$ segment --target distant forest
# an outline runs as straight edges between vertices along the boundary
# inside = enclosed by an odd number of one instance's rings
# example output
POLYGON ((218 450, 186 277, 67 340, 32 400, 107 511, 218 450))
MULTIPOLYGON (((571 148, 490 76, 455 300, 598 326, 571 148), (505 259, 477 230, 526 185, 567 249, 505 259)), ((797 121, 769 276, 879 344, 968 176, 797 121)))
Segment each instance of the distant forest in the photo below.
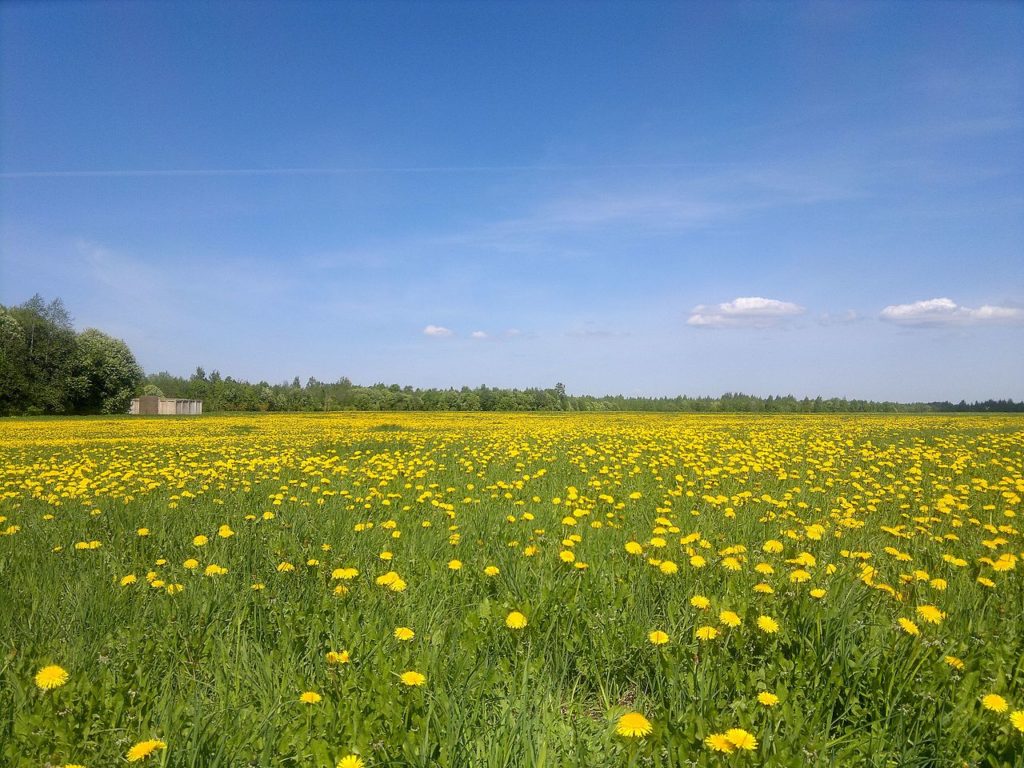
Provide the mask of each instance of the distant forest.
POLYGON ((762 397, 731 392, 717 397, 646 397, 569 395, 561 382, 550 388, 504 389, 484 386, 456 389, 422 389, 394 384, 355 385, 346 377, 330 384, 311 378, 303 385, 297 376, 289 383, 246 382, 198 368, 188 379, 165 372, 145 375, 126 343, 93 328, 76 333, 69 313, 59 298, 47 303, 38 293, 20 306, 0 306, 0 415, 87 414, 125 414, 132 397, 144 394, 204 400, 204 411, 526 411, 597 412, 601 411, 783 413, 835 413, 1024 412, 1024 403, 1005 400, 916 403, 881 402, 840 398, 796 398, 790 395, 762 397))
POLYGON ((646 397, 569 395, 561 382, 550 388, 505 389, 484 386, 456 389, 422 389, 394 384, 355 385, 346 377, 330 383, 311 378, 303 385, 297 376, 291 382, 272 385, 266 382, 253 384, 199 369, 187 379, 164 372, 145 376, 145 393, 204 400, 204 411, 538 411, 587 412, 618 411, 724 413, 837 413, 1024 412, 1024 403, 1011 400, 992 400, 971 403, 961 402, 904 403, 817 397, 798 399, 790 395, 761 397, 739 393, 727 393, 717 397, 646 397))

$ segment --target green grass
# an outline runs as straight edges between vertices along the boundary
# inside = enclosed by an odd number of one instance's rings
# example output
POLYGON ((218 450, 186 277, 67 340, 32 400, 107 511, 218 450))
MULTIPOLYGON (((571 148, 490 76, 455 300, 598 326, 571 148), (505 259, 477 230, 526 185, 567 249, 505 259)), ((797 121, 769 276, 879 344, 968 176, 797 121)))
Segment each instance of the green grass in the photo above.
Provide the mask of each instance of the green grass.
POLYGON ((54 420, 0 424, 0 514, 20 531, 0 537, 0 765, 118 765, 136 741, 160 737, 169 746, 141 764, 173 766, 333 766, 342 755, 359 752, 370 766, 1020 766, 1024 740, 1006 716, 981 709, 982 694, 1001 693, 1016 711, 1024 707, 1024 564, 998 573, 978 558, 1024 553, 1014 494, 1024 493, 1024 419, 960 417, 820 417, 772 418, 667 416, 554 417, 331 414, 178 420, 54 420), (755 752, 718 755, 703 744, 707 736, 738 726, 760 742, 755 752), (744 625, 706 644, 695 640, 696 627, 717 622, 721 607, 740 613, 744 625), (615 720, 626 711, 644 712, 655 728, 645 740, 616 736, 615 720), (859 580, 860 563, 841 553, 862 551, 902 601, 859 580), (44 693, 32 683, 36 670, 52 662, 69 670, 68 684, 44 693), (811 581, 794 585, 788 560, 803 550, 815 555, 811 581), (699 530, 707 567, 692 568, 680 537, 699 530), (347 597, 333 596, 332 568, 359 568, 347 597), (573 549, 586 571, 560 562, 561 539, 574 532, 583 538, 573 549), (399 594, 377 585, 375 577, 394 568, 409 585, 399 594), (742 571, 724 570, 720 550, 745 545, 742 571), (935 604, 948 615, 937 627, 914 616, 918 604, 935 604), (649 544, 660 516, 677 528, 662 550, 649 544), (563 526, 570 485, 578 489, 579 525, 563 526), (409 668, 428 676, 423 688, 406 688, 396 676, 409 668), (509 610, 522 610, 530 624, 519 633, 503 625, 509 610), (148 571, 185 589, 173 595, 145 583, 148 571), (324 659, 328 649, 351 651, 351 663, 333 668, 324 659), (677 561, 680 572, 666 577, 644 557, 677 561), (915 569, 948 580, 941 592, 913 576, 915 569), (755 629, 762 612, 782 625, 774 636, 755 629), (760 690, 775 691, 782 701, 770 710, 755 701, 760 690), (916 620, 921 635, 909 637, 894 622, 901 616, 916 620), (669 633, 671 643, 655 648, 646 638, 655 627, 669 633), (398 625, 416 630, 410 644, 391 637, 398 625), (785 543, 781 555, 760 552, 769 538, 785 543), (225 577, 202 576, 209 562, 229 568, 225 577), (712 599, 712 611, 691 608, 695 593, 712 599), (912 536, 904 540, 880 529, 903 524, 912 536), (308 689, 324 697, 312 707, 297 700, 308 689), (644 543, 645 557, 627 555, 625 542, 644 543), (805 537, 812 522, 826 529, 820 541, 805 537), (911 554, 909 563, 884 553, 885 546, 911 554), (944 663, 945 654, 964 659, 963 672, 944 663), (950 553, 969 561, 960 569, 942 559, 950 553), (773 576, 753 571, 760 560, 773 565, 773 576), (752 591, 763 580, 776 590, 771 596, 752 591), (76 551, 74 543, 93 540, 103 547, 76 551), (949 512, 936 510, 947 493, 955 499, 949 512), (226 540, 215 535, 224 523, 236 532, 226 540), (126 573, 139 577, 131 587, 117 584, 126 573), (820 601, 808 593, 819 585, 829 591, 820 601))

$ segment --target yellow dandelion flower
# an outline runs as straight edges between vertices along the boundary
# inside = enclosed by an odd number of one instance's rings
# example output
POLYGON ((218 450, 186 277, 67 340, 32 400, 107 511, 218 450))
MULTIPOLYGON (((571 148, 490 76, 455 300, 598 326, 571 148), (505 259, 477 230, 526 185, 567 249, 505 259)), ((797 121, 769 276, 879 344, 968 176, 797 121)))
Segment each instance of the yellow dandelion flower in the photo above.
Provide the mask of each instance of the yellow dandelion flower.
POLYGON ((712 626, 705 625, 697 629, 695 634, 698 639, 702 641, 709 641, 715 639, 719 634, 718 629, 712 626))
POLYGON ((349 663, 350 659, 349 651, 345 650, 339 652, 335 651, 329 651, 326 655, 327 664, 338 665, 349 663))
POLYGON ((188 570, 195 570, 199 565, 199 561, 193 558, 188 558, 183 563, 183 567, 188 570))
POLYGON ((138 529, 136 533, 140 537, 145 537, 149 536, 150 532, 148 528, 143 527, 138 529))
POLYGON ((811 578, 811 574, 805 570, 801 569, 797 569, 792 572, 789 577, 791 582, 796 583, 802 583, 807 581, 811 578))
POLYGON ((704 610, 710 607, 710 600, 706 597, 702 595, 695 595, 690 600, 691 606, 700 610, 704 610))
POLYGON ((720 612, 719 617, 720 622, 725 625, 732 628, 739 626, 741 623, 741 619, 738 614, 730 610, 724 610, 720 612))
POLYGON ((768 634, 773 634, 779 632, 779 625, 777 621, 771 617, 764 615, 760 615, 757 620, 757 625, 760 630, 768 634))
POLYGON ((575 561, 576 557, 574 553, 570 550, 568 549, 560 551, 559 556, 562 561, 566 563, 571 563, 575 561))
POLYGON ((511 611, 505 619, 505 623, 508 628, 515 630, 519 630, 525 628, 528 622, 526 616, 522 613, 518 611, 511 611))
POLYGON ((216 564, 210 564, 204 571, 204 575, 210 577, 224 575, 228 573, 228 569, 216 564))
POLYGON ((447 566, 449 570, 456 571, 460 570, 462 567, 462 562, 457 559, 453 559, 448 562, 447 566))
POLYGON ((821 599, 825 597, 827 593, 827 590, 820 588, 816 588, 809 591, 810 596, 816 599, 821 599))
POLYGON ((229 538, 235 535, 235 532, 231 529, 229 525, 225 524, 219 527, 218 532, 218 536, 222 538, 229 538))
POLYGON ((1013 727, 1024 734, 1024 710, 1016 710, 1010 714, 1010 721, 1013 727))
POLYGON ((723 753, 728 754, 734 751, 735 747, 725 734, 719 733, 709 735, 704 741, 705 745, 712 750, 723 753))
POLYGON ((1003 572, 1015 570, 1016 566, 1016 561, 1011 554, 1009 557, 1005 554, 992 563, 993 570, 997 572, 1003 572))
POLYGON ((920 634, 920 631, 917 625, 911 620, 902 617, 898 619, 898 623, 902 631, 912 636, 916 636, 920 634))
POLYGON ((637 712, 629 712, 622 715, 617 721, 615 730, 618 735, 627 738, 642 738, 648 735, 653 731, 653 727, 650 721, 643 715, 637 712))
POLYGON ((339 584, 334 586, 332 592, 334 596, 339 598, 344 597, 350 592, 349 587, 343 584, 339 584))
POLYGON ((933 605, 921 605, 916 608, 916 612, 920 619, 926 622, 934 624, 941 624, 946 614, 933 605))
POLYGON ((642 545, 635 541, 630 541, 625 544, 625 551, 632 555, 643 555, 643 549, 642 545))
POLYGON ((400 680, 404 685, 412 687, 423 686, 426 682, 426 677, 421 673, 414 671, 405 671, 400 676, 400 680))
POLYGON ((669 636, 666 632, 659 630, 654 630, 649 632, 648 637, 650 643, 656 646, 667 644, 669 641, 669 636))
POLYGON ((307 691, 300 694, 299 701, 302 703, 310 705, 319 703, 322 699, 321 695, 314 691, 307 691))
POLYGON ((489 577, 493 577, 499 575, 500 571, 499 567, 492 565, 490 565, 484 568, 484 574, 489 577))
POLYGON ((166 749, 167 745, 164 741, 156 739, 151 739, 136 743, 126 754, 126 758, 128 762, 137 762, 149 756, 157 751, 166 749))
POLYGON ((197 535, 193 540, 193 545, 197 547, 205 546, 208 542, 208 538, 204 535, 197 535))
POLYGON ((282 561, 284 562, 279 563, 276 569, 278 573, 286 573, 295 571, 295 566, 291 563, 287 561, 282 561))
POLYGON ((51 690, 62 686, 67 683, 69 676, 68 671, 57 665, 49 665, 40 669, 36 674, 34 679, 36 686, 42 690, 51 690))
POLYGON ((405 627, 399 627, 394 630, 393 635, 397 640, 405 642, 411 641, 415 637, 415 633, 411 628, 405 627))
POLYGON ((757 701, 764 706, 769 707, 773 707, 778 704, 780 700, 778 696, 771 692, 763 691, 758 694, 757 701))
POLYGON ((340 759, 336 765, 336 768, 364 768, 365 762, 358 755, 350 754, 340 759))
POLYGON ((944 662, 951 667, 962 671, 966 665, 963 660, 955 656, 948 655, 944 657, 944 662))
POLYGON ((133 574, 128 574, 120 579, 119 583, 121 587, 127 586, 133 584, 137 582, 137 577, 133 574))
POLYGON ((670 560, 664 560, 658 567, 662 574, 667 575, 672 575, 678 573, 678 567, 676 563, 670 560))
POLYGON ((988 694, 982 697, 981 702, 984 709, 998 713, 1002 713, 1008 711, 1008 705, 1006 699, 997 694, 988 694))
POLYGON ((758 743, 754 735, 740 728, 733 728, 726 731, 725 736, 735 748, 749 751, 756 750, 758 743))
POLYGON ((706 559, 699 555, 694 555, 690 557, 689 562, 692 567, 697 569, 702 568, 706 565, 706 559))

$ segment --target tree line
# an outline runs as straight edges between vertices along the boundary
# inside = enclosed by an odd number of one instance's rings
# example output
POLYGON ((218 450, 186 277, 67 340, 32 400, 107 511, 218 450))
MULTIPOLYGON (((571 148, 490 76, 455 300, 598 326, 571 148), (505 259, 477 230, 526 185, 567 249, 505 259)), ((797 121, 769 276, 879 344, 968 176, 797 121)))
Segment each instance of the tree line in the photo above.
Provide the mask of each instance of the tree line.
POLYGON ((311 377, 303 384, 297 376, 290 382, 273 384, 263 381, 254 384, 198 368, 190 378, 183 378, 164 372, 146 376, 146 389, 151 394, 204 400, 204 411, 537 411, 586 412, 619 411, 719 413, 845 413, 1024 412, 1024 404, 1008 400, 991 400, 973 403, 959 402, 902 403, 840 398, 796 398, 791 395, 761 397, 739 393, 727 393, 717 397, 646 397, 569 395, 561 382, 550 388, 507 389, 486 386, 438 389, 379 383, 369 386, 355 385, 345 376, 334 382, 323 382, 311 377))
POLYGON ((0 308, 0 415, 83 414, 117 414, 127 412, 131 398, 142 394, 203 400, 205 412, 230 411, 541 411, 582 412, 621 411, 719 413, 839 413, 1024 412, 1024 404, 1011 401, 902 403, 840 398, 796 398, 791 395, 762 397, 740 393, 727 393, 717 397, 648 397, 569 395, 561 382, 550 388, 509 389, 484 386, 441 389, 378 383, 370 386, 354 385, 346 376, 329 383, 310 378, 303 384, 298 377, 280 384, 252 383, 199 368, 188 378, 164 372, 145 375, 126 343, 93 328, 75 332, 71 317, 59 298, 48 303, 37 294, 21 305, 0 308))

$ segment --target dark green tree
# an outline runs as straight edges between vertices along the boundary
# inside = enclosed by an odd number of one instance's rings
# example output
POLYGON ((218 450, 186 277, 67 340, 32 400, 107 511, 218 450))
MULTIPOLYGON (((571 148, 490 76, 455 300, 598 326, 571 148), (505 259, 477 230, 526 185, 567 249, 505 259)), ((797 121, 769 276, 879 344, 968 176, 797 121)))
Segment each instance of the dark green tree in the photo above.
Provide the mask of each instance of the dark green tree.
POLYGON ((47 303, 37 294, 23 304, 10 308, 9 313, 21 327, 25 343, 12 345, 21 350, 7 364, 20 369, 25 385, 15 411, 25 413, 64 413, 70 407, 70 376, 76 348, 76 335, 73 329, 70 316, 59 298, 47 303))
POLYGON ((29 386, 25 366, 27 354, 27 345, 24 330, 16 318, 4 307, 0 306, 0 416, 19 412, 24 409, 27 398, 29 386))
POLYGON ((70 380, 71 403, 74 411, 82 414, 97 413, 108 414, 125 413, 133 396, 143 379, 143 372, 127 344, 96 329, 89 328, 78 335, 70 380))

